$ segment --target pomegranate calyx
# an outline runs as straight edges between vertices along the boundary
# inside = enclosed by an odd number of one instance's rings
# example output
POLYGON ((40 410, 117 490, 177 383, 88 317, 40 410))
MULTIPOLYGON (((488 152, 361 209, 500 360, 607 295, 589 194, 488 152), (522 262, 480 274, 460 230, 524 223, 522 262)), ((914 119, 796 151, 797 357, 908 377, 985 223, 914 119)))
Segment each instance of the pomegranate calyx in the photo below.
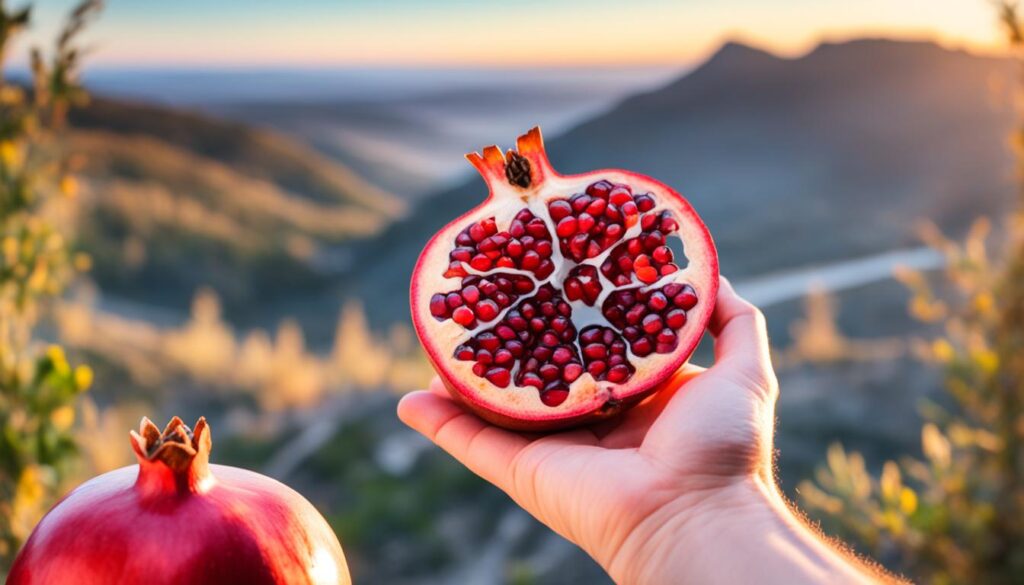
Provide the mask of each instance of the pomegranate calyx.
POLYGON ((531 183, 531 165, 528 159, 512 149, 509 149, 506 154, 505 175, 510 184, 523 188, 528 188, 531 183))
POLYGON ((200 417, 192 430, 179 417, 174 416, 162 431, 147 417, 142 418, 138 432, 131 431, 132 446, 140 463, 139 484, 143 486, 157 486, 161 488, 172 488, 177 491, 196 491, 211 478, 208 464, 212 443, 209 427, 204 417, 200 417))

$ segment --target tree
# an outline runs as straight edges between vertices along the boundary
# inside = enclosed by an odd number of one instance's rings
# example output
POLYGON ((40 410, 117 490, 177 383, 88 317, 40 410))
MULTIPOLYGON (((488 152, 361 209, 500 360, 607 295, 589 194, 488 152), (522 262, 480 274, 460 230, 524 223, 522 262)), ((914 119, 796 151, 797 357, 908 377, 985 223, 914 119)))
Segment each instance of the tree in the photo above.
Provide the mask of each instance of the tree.
MULTIPOLYGON (((825 513, 825 521, 860 543, 878 558, 905 570, 914 577, 930 583, 1019 583, 1024 571, 1024 311, 1024 181, 1022 177, 1017 213, 1008 221, 1005 251, 994 255, 987 252, 988 222, 979 220, 963 244, 952 242, 932 231, 929 242, 945 254, 948 264, 939 291, 924 273, 906 272, 900 276, 912 291, 911 313, 921 319, 941 324, 944 334, 929 343, 921 343, 919 354, 944 369, 944 393, 923 407, 922 457, 906 457, 885 463, 878 478, 868 472, 863 458, 836 445, 829 449, 827 466, 819 470, 815 482, 804 482, 798 490, 809 507, 825 513)), ((1001 18, 1013 48, 1019 53, 1024 45, 1024 27, 1015 1, 1000 4, 1001 18)), ((1024 129, 1023 125, 1015 131, 1019 168, 1024 178, 1024 129)), ((1024 74, 1018 92, 1024 94, 1024 74)))
POLYGON ((68 109, 87 97, 77 78, 81 53, 75 44, 81 31, 102 6, 99 0, 84 0, 71 11, 48 60, 37 49, 30 52, 31 88, 8 82, 4 75, 4 60, 12 38, 30 23, 30 7, 10 9, 0 0, 0 574, 5 573, 19 546, 57 494, 76 452, 72 435, 77 397, 91 384, 92 371, 84 365, 72 367, 59 346, 42 343, 36 327, 47 314, 48 301, 59 295, 75 272, 75 258, 61 227, 78 189, 72 173, 74 158, 66 151, 63 140, 68 109))

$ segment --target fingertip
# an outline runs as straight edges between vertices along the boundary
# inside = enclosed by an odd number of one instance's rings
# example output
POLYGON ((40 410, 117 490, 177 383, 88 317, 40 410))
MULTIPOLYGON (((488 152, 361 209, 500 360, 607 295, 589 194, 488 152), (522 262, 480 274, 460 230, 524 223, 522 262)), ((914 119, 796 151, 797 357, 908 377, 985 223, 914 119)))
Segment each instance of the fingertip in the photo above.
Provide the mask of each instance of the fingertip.
POLYGON ((404 395, 399 401, 397 408, 397 416, 405 424, 418 431, 422 432, 425 424, 430 417, 431 412, 436 410, 443 405, 438 402, 443 399, 429 391, 419 390, 404 395))

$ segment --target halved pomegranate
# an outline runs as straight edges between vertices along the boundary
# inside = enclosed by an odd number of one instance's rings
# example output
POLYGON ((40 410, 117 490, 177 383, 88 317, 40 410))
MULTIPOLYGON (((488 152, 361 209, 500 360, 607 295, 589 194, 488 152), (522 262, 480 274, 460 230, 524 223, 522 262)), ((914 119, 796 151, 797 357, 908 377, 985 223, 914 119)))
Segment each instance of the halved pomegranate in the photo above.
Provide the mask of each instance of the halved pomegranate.
POLYGON ((430 359, 452 395, 483 418, 514 430, 545 430, 563 428, 611 416, 653 392, 690 357, 710 319, 718 286, 718 259, 710 234, 689 203, 671 188, 643 175, 621 170, 602 170, 568 177, 555 173, 546 157, 539 127, 518 138, 517 149, 504 154, 494 145, 467 156, 491 189, 489 197, 479 206, 449 224, 431 239, 419 258, 411 280, 411 306, 414 325, 430 359))

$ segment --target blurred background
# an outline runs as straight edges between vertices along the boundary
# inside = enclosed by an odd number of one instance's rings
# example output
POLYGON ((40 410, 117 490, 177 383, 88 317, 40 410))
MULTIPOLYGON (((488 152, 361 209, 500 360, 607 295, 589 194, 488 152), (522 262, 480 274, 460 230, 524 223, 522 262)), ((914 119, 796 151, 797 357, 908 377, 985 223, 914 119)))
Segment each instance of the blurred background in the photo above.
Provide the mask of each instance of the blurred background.
POLYGON ((992 414, 1024 403, 974 402, 999 400, 995 379, 1024 396, 1003 355, 1014 355, 1012 299, 1014 229, 1018 66, 1012 57, 1014 8, 982 0, 906 1, 773 0, 437 2, 325 2, 113 1, 102 7, 74 0, 0 1, 0 45, 5 77, 0 88, 0 369, 0 497, 0 556, 6 563, 54 498, 92 475, 133 462, 127 434, 144 414, 161 423, 173 415, 211 420, 215 461, 255 469, 292 485, 317 505, 340 535, 357 583, 600 583, 608 580, 589 559, 397 421, 393 411, 400 393, 423 386, 432 374, 410 327, 406 294, 412 264, 431 233, 487 195, 462 154, 542 125, 554 166, 565 173, 614 166, 647 173, 682 190, 706 221, 718 243, 724 273, 767 314, 782 389, 778 434, 780 480, 786 491, 834 530, 893 569, 936 582, 999 582, 1023 562, 1011 543, 1020 526, 990 526, 1001 498, 1024 484, 1019 457, 1003 457, 1022 431, 992 414), (1001 535, 976 552, 977 531, 1001 535), (969 499, 951 513, 953 495, 969 499))

